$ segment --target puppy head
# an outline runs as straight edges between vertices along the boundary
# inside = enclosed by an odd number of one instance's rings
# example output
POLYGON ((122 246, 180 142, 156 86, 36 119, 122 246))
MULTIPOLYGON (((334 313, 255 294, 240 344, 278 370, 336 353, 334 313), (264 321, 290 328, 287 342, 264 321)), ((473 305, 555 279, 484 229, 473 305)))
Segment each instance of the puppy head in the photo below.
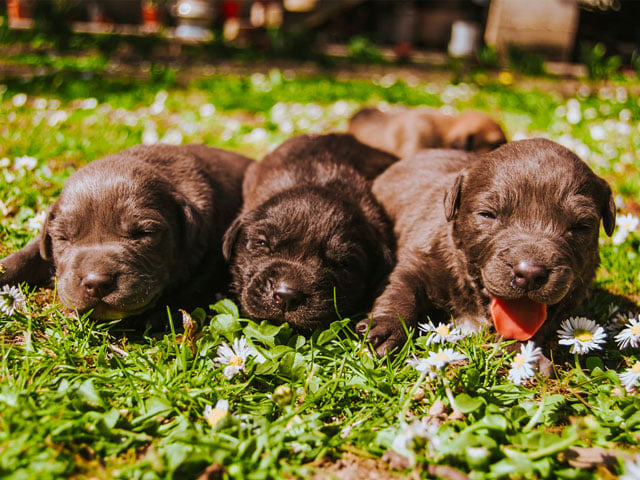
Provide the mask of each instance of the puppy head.
POLYGON ((464 253, 471 277, 484 289, 491 300, 490 308, 497 330, 507 338, 528 339, 540 328, 546 319, 548 306, 580 302, 591 283, 598 263, 598 236, 601 219, 607 234, 611 236, 615 223, 615 210, 610 187, 573 153, 559 145, 543 138, 510 143, 486 155, 458 177, 445 197, 445 215, 453 223, 453 236, 458 248, 464 253))
POLYGON ((359 206, 343 199, 326 188, 305 186, 278 194, 257 208, 238 218, 226 233, 223 247, 225 255, 230 262, 234 289, 243 310, 248 316, 279 322, 287 322, 296 328, 307 331, 324 326, 337 317, 336 306, 340 314, 347 316, 365 311, 377 285, 391 267, 392 253, 378 226, 363 214, 359 206))
POLYGON ((41 246, 41 257, 51 260, 55 267, 58 295, 64 304, 81 312, 93 310, 92 317, 98 319, 115 319, 137 314, 151 307, 163 291, 172 282, 172 270, 179 269, 177 252, 187 247, 194 218, 187 201, 150 167, 135 163, 129 157, 118 163, 112 156, 88 164, 70 177, 57 201, 49 210, 43 231, 41 246))
POLYGON ((496 148, 506 142, 505 134, 499 124, 487 115, 483 113, 474 111, 467 111, 454 118, 449 127, 443 134, 443 147, 448 148, 459 149, 468 151, 483 152, 487 152, 496 148))

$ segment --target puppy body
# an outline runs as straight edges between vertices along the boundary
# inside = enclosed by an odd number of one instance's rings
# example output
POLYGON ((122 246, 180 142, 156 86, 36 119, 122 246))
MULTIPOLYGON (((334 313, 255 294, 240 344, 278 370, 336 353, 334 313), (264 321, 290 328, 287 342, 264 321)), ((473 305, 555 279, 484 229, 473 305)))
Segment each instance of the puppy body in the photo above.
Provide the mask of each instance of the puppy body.
POLYGON ((356 113, 350 120, 349 131, 360 141, 374 147, 397 155, 402 158, 410 156, 423 149, 436 148, 449 148, 469 151, 484 152, 491 150, 506 142, 505 136, 500 126, 486 114, 475 111, 467 111, 457 116, 446 115, 435 109, 419 108, 399 108, 386 113, 373 108, 365 108, 356 113))
MULTIPOLYGON (((564 147, 543 138, 510 143, 484 156, 443 150, 425 152, 397 163, 375 181, 373 191, 393 220, 398 241, 398 261, 381 296, 375 301, 369 338, 380 354, 399 346, 406 338, 401 320, 411 327, 430 317, 433 321, 446 320, 451 314, 459 326, 475 329, 492 317, 498 331, 508 338, 524 340, 535 333, 534 340, 540 343, 553 331, 564 314, 582 301, 593 279, 599 261, 598 248, 599 223, 602 218, 607 235, 611 234, 615 224, 615 210, 609 186, 592 172, 585 163, 564 147)), ((369 321, 363 321, 356 327, 361 333, 369 329, 369 321)))
POLYGON ((241 207, 241 185, 244 171, 250 162, 248 158, 221 150, 198 145, 178 146, 155 145, 135 147, 87 164, 69 178, 57 200, 48 211, 42 233, 23 249, 0 261, 7 271, 0 279, 2 283, 27 282, 38 285, 47 285, 55 275, 58 295, 65 305, 82 313, 91 309, 93 318, 102 319, 121 318, 148 312, 157 304, 162 316, 165 304, 187 308, 223 289, 228 278, 221 250, 222 235, 241 207))
POLYGON ((357 167, 371 177, 376 173, 366 161, 373 152, 373 163, 382 158, 390 162, 377 168, 385 168, 397 158, 373 150, 345 135, 305 136, 292 138, 248 169, 244 183, 244 202, 242 214, 226 232, 224 246, 225 254, 231 263, 232 285, 243 311, 249 316, 279 322, 285 321, 303 332, 324 326, 337 317, 334 299, 340 314, 348 316, 366 313, 393 261, 393 237, 390 222, 370 191, 370 184, 357 167))

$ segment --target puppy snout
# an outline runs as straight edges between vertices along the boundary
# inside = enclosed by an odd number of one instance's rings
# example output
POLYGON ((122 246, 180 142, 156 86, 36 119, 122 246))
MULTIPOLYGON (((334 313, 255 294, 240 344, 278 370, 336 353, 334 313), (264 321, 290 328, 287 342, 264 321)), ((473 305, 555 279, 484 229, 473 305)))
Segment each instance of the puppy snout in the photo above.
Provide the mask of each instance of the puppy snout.
POLYGON ((292 309, 301 303, 303 296, 302 292, 284 281, 280 281, 275 287, 273 293, 273 299, 275 303, 283 307, 287 311, 292 309))
POLYGON ((93 272, 88 272, 82 279, 81 283, 87 295, 96 298, 101 298, 105 296, 113 290, 115 285, 115 280, 114 276, 106 274, 93 272))
POLYGON ((526 290, 533 290, 542 286, 547 282, 549 275, 549 270, 543 265, 530 260, 523 260, 513 267, 512 280, 514 286, 526 290))

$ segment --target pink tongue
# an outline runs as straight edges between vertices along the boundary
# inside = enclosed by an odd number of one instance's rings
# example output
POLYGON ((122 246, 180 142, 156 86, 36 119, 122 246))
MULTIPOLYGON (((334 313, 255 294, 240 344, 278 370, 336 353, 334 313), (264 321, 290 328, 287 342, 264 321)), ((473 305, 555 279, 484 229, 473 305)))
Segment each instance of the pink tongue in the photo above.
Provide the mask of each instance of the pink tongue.
POLYGON ((521 341, 527 340, 535 334, 545 321, 547 316, 547 311, 546 304, 535 302, 526 298, 512 300, 500 299, 495 297, 491 299, 490 310, 495 327, 499 334, 508 339, 515 339, 521 341))

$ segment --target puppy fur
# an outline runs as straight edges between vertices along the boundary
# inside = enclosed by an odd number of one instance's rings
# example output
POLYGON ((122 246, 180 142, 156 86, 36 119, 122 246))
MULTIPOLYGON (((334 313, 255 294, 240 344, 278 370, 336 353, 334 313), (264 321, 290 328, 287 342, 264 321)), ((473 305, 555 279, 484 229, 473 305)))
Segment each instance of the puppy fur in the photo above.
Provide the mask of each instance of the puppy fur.
POLYGON ((402 158, 413 155, 422 149, 437 148, 446 148, 480 152, 487 152, 505 143, 506 138, 500 126, 486 114, 475 111, 466 111, 457 116, 446 115, 435 109, 419 108, 399 108, 389 112, 383 112, 374 108, 365 108, 356 113, 350 120, 349 131, 360 141, 371 146, 397 155, 402 158))
POLYGON ((250 317, 278 322, 287 322, 298 330, 307 331, 326 326, 338 318, 336 307, 342 316, 362 315, 368 311, 393 263, 393 236, 390 222, 371 192, 368 180, 394 162, 396 157, 372 149, 359 143, 348 134, 306 135, 290 139, 262 160, 249 167, 243 184, 244 203, 242 213, 228 230, 224 240, 224 252, 231 265, 232 287, 244 313, 250 317))
POLYGON ((564 315, 583 300, 592 282, 599 261, 598 246, 599 225, 601 220, 608 235, 612 234, 615 224, 615 208, 610 187, 571 151, 549 140, 533 139, 509 143, 487 154, 477 155, 449 150, 426 151, 394 164, 374 182, 373 191, 394 222, 398 246, 398 261, 381 296, 376 300, 370 316, 356 326, 361 334, 371 327, 368 337, 381 355, 401 345, 407 339, 401 321, 411 328, 430 317, 432 321, 447 321, 452 314, 457 325, 474 329, 487 322, 490 298, 518 299, 525 298, 547 305, 548 318, 532 339, 540 344, 557 328, 564 315), (534 265, 543 273, 529 284, 519 287, 517 267, 522 264, 534 265))
POLYGON ((81 313, 91 310, 95 319, 117 319, 155 311, 166 318, 166 305, 187 308, 207 302, 228 283, 228 273, 222 254, 222 235, 240 209, 243 173, 252 160, 230 152, 198 145, 176 146, 157 145, 135 147, 90 163, 81 168, 68 179, 58 199, 48 210, 42 233, 25 247, 0 261, 6 271, 0 280, 4 285, 26 282, 47 287, 55 276, 58 296, 66 306, 81 313))

